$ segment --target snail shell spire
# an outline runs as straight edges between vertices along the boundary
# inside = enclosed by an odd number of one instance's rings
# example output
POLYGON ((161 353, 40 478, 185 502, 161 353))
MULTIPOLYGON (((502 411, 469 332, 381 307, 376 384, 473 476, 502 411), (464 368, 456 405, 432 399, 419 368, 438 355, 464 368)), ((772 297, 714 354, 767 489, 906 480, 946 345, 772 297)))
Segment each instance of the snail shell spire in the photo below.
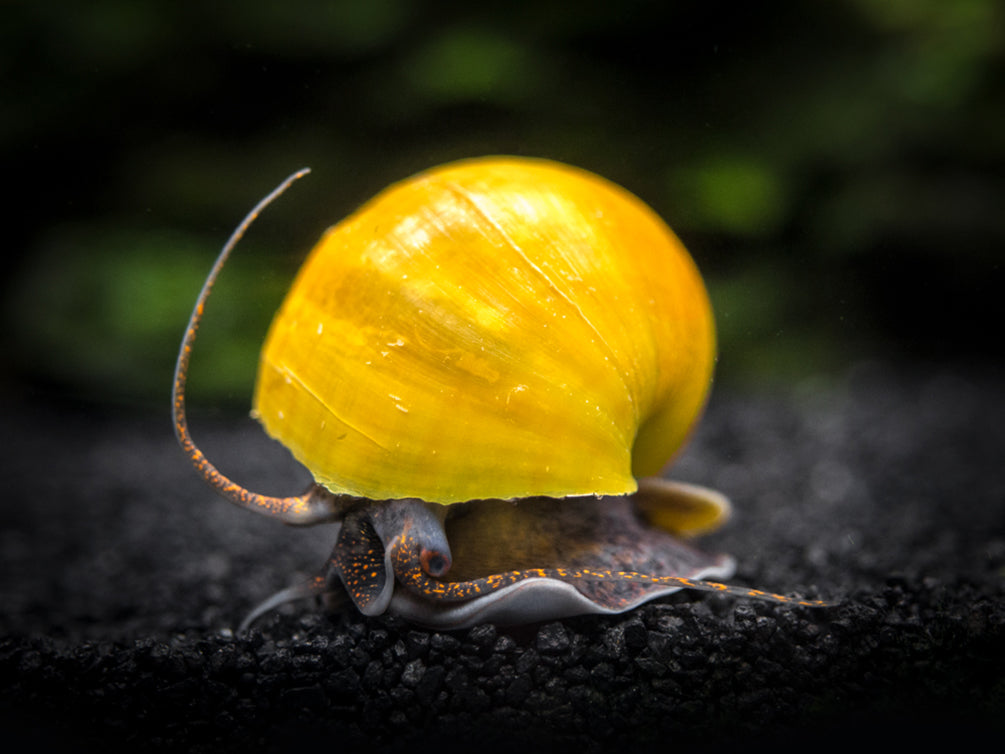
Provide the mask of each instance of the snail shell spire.
POLYGON ((253 411, 271 436, 282 442, 330 491, 375 499, 412 497, 442 503, 488 498, 628 494, 636 489, 635 478, 656 473, 682 444, 705 404, 715 356, 714 325, 706 289, 691 257, 670 229, 638 198, 596 175, 550 161, 502 157, 470 160, 438 167, 391 186, 324 235, 304 264, 274 320, 261 355, 253 411))

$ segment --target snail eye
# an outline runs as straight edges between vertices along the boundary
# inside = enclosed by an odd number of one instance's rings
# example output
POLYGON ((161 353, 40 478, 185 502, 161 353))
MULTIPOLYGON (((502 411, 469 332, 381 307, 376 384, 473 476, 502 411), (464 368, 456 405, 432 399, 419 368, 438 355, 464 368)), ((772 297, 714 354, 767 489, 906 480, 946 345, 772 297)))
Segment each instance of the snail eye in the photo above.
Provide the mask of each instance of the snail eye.
POLYGON ((450 569, 451 563, 449 558, 439 551, 423 548, 420 553, 420 563, 423 571, 427 574, 433 577, 440 577, 445 575, 450 569))

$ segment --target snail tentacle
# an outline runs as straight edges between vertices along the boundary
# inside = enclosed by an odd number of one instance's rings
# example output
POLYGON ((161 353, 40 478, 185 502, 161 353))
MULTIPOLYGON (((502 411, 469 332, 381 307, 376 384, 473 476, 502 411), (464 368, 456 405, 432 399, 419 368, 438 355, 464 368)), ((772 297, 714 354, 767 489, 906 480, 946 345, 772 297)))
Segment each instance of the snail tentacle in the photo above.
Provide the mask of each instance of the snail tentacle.
POLYGON ((536 568, 508 571, 466 581, 452 582, 432 578, 423 570, 418 548, 407 525, 390 550, 396 576, 403 586, 413 592, 440 602, 461 602, 484 596, 529 579, 550 579, 573 584, 582 581, 591 582, 606 581, 643 583, 728 594, 733 596, 807 607, 830 607, 830 603, 817 600, 809 600, 711 581, 692 579, 680 576, 661 576, 628 571, 618 571, 578 568, 536 568))
POLYGON ((313 484, 304 494, 286 497, 274 497, 251 492, 222 474, 206 457, 192 439, 188 426, 185 393, 192 348, 197 335, 206 303, 218 276, 229 256, 246 231, 262 211, 295 181, 309 172, 307 167, 289 176, 253 208, 236 228, 222 249, 205 281, 194 306, 179 351, 173 381, 173 421, 176 437, 183 450, 198 473, 213 489, 236 505, 253 510, 294 525, 310 525, 333 520, 336 515, 335 497, 323 488, 313 484))
POLYGON ((329 591, 324 577, 315 577, 309 581, 293 585, 278 591, 256 605, 244 618, 238 626, 238 634, 246 632, 254 622, 263 615, 282 605, 299 600, 326 595, 329 591))
POLYGON ((344 518, 328 567, 337 574, 353 602, 364 615, 377 615, 383 613, 392 598, 394 586, 394 573, 387 543, 393 541, 403 529, 411 532, 410 541, 415 551, 417 566, 426 576, 439 577, 445 575, 451 565, 451 552, 443 527, 443 506, 430 506, 419 500, 406 499, 376 502, 352 509, 344 518))

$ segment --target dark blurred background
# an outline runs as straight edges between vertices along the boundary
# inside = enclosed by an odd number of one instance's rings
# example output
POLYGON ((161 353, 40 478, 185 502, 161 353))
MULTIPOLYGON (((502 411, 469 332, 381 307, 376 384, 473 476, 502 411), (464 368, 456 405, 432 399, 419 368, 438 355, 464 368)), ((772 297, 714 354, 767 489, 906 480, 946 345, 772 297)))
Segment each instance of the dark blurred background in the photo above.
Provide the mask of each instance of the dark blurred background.
POLYGON ((193 368, 193 401, 247 409, 259 343, 297 266, 324 229, 391 182, 446 160, 493 153, 543 156, 585 167, 622 184, 652 205, 684 240, 705 274, 716 306, 720 333, 720 383, 743 386, 838 374, 856 360, 881 358, 923 368, 933 364, 1000 365, 1005 200, 1005 10, 994 0, 844 0, 830 3, 610 2, 425 3, 414 0, 286 0, 282 3, 102 0, 6 3, 0 11, 0 146, 8 190, 4 213, 2 389, 16 397, 61 397, 166 411, 171 369, 185 320, 216 252, 240 218, 285 175, 305 165, 314 169, 253 227, 211 301, 193 368))

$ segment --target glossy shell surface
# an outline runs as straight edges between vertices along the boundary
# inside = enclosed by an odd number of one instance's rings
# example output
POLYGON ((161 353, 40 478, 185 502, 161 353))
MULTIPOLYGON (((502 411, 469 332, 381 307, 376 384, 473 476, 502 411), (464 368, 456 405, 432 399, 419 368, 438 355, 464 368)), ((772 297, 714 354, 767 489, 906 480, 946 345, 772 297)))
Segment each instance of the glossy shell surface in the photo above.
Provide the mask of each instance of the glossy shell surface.
POLYGON ((439 167, 393 185, 326 233, 308 257, 275 318, 262 351, 253 410, 269 434, 280 441, 330 491, 374 499, 413 498, 443 503, 489 498, 626 494, 636 490, 636 478, 657 473, 683 442, 705 403, 714 361, 714 325, 706 290, 691 257, 663 221, 635 196, 596 175, 553 162, 515 158, 484 158, 439 167))

